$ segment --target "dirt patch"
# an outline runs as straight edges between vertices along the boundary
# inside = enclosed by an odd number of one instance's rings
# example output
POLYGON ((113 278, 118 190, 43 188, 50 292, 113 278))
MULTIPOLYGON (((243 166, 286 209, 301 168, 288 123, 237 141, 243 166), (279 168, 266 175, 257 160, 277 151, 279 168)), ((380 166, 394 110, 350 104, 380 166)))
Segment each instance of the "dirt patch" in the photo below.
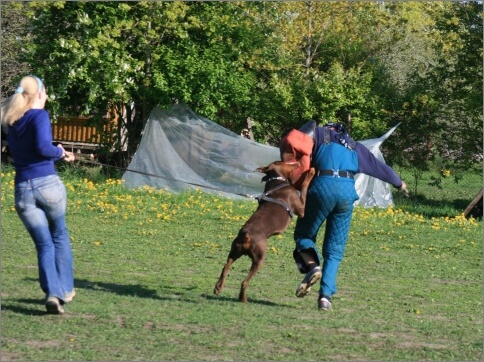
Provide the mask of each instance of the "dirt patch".
POLYGON ((40 341, 32 340, 30 341, 26 341, 22 343, 25 344, 25 345, 37 348, 50 347, 57 347, 61 345, 61 341, 57 340, 52 340, 40 341))
POLYGON ((0 360, 3 361, 16 361, 21 360, 21 357, 19 353, 1 351, 0 356, 0 360))
POLYGON ((408 341, 406 342, 402 342, 397 345, 397 347, 409 349, 419 349, 423 348, 436 349, 448 349, 450 345, 438 344, 434 343, 430 343, 412 342, 408 341))

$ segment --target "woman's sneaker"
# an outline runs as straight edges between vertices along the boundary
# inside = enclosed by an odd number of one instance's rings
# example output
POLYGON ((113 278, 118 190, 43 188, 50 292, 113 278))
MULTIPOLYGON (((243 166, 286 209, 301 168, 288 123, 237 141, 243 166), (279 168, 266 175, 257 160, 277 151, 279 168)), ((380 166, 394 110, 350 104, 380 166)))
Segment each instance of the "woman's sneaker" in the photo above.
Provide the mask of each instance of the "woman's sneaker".
POLYGON ((64 313, 64 309, 60 303, 59 299, 55 297, 48 297, 47 301, 46 302, 46 307, 47 313, 52 314, 62 314, 64 313))
POLYGON ((75 290, 72 290, 74 291, 65 294, 64 299, 63 298, 64 303, 68 303, 72 301, 76 294, 75 290))
POLYGON ((327 311, 331 311, 332 309, 331 299, 323 296, 318 300, 318 309, 320 310, 327 311))
POLYGON ((322 275, 322 273, 320 267, 315 267, 315 268, 308 272, 305 277, 299 285, 296 291, 296 296, 299 297, 303 297, 307 295, 311 289, 312 285, 313 285, 321 279, 322 275))

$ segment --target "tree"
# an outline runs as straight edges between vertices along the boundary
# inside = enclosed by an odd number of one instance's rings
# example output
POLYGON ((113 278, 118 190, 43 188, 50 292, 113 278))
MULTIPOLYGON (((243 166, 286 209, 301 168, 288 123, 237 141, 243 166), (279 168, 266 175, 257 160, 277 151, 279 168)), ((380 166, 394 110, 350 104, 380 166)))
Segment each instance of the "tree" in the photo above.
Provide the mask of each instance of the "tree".
POLYGON ((35 38, 29 49, 28 58, 30 64, 41 71, 48 81, 55 96, 53 103, 54 117, 62 113, 95 115, 95 121, 102 124, 108 107, 114 108, 120 120, 126 127, 131 140, 129 149, 131 153, 135 151, 143 127, 152 108, 157 105, 165 107, 178 102, 187 104, 198 113, 217 120, 226 125, 243 128, 246 116, 237 112, 241 109, 248 108, 256 80, 248 65, 252 58, 248 54, 261 52, 268 40, 264 32, 265 24, 252 15, 252 11, 262 5, 253 3, 223 4, 215 3, 159 2, 56 2, 32 4, 31 23, 34 29, 35 38))
POLYGON ((442 91, 442 117, 447 121, 439 143, 440 151, 442 155, 444 167, 454 169, 457 174, 477 165, 482 167, 483 153, 483 146, 482 137, 483 133, 482 122, 483 109, 482 105, 483 97, 483 65, 482 61, 483 51, 483 20, 482 16, 483 12, 482 3, 472 2, 455 3, 438 21, 437 26, 443 34, 443 41, 439 48, 443 55, 435 73, 440 75, 440 83, 444 85, 446 92, 442 91))
POLYGON ((385 101, 388 117, 396 122, 402 122, 401 133, 405 136, 398 138, 392 137, 385 145, 393 162, 425 170, 433 165, 440 168, 467 168, 482 161, 482 118, 482 5, 466 3, 395 3, 389 6, 389 10, 399 22, 395 25, 399 38, 379 55, 383 70, 378 82, 385 101))
POLYGON ((270 141, 277 144, 277 138, 286 130, 299 127, 310 119, 314 119, 322 123, 329 122, 345 122, 356 138, 364 138, 378 134, 379 130, 386 130, 386 124, 382 122, 379 112, 378 100, 372 90, 373 78, 373 67, 371 55, 381 44, 372 35, 379 20, 380 5, 373 3, 362 3, 344 2, 336 3, 307 1, 305 2, 282 2, 279 7, 279 16, 275 21, 276 42, 280 43, 280 53, 276 67, 262 85, 259 94, 259 112, 265 115, 265 119, 260 121, 266 130, 272 125, 276 125, 270 141))
POLYGON ((15 90, 16 85, 19 80, 19 76, 28 74, 31 69, 28 63, 21 61, 18 55, 21 51, 22 44, 18 39, 25 39, 29 37, 28 28, 28 23, 27 18, 24 13, 25 3, 21 2, 0 2, 1 38, 1 43, 2 47, 1 56, 1 98, 9 97, 15 90))
POLYGON ((129 152, 134 152, 148 114, 154 106, 167 107, 174 103, 186 103, 195 111, 238 133, 250 116, 256 140, 276 145, 285 131, 299 127, 308 120, 345 123, 356 139, 377 137, 398 122, 402 123, 394 137, 385 142, 390 161, 426 168, 432 159, 473 161, 482 149, 482 4, 445 2, 328 2, 316 1, 294 2, 141 2, 61 2, 27 3, 33 39, 25 38, 26 60, 46 81, 55 97, 50 103, 54 117, 65 112, 91 114, 94 121, 103 124, 107 108, 114 108, 128 131, 130 142, 129 152))

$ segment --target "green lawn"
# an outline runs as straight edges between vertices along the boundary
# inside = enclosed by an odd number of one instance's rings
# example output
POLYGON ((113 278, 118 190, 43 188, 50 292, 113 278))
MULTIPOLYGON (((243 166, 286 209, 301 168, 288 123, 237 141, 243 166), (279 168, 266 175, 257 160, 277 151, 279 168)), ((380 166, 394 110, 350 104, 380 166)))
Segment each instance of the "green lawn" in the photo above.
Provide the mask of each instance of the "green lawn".
POLYGON ((13 209, 13 172, 2 172, 2 278, 1 282, 2 314, 1 360, 241 360, 320 360, 481 361, 483 348, 482 222, 458 216, 433 217, 423 213, 405 211, 396 206, 390 209, 356 209, 345 258, 341 266, 338 282, 339 288, 330 313, 318 312, 316 304, 317 288, 304 299, 295 298, 295 290, 301 278, 292 259, 294 221, 283 236, 270 238, 266 263, 248 287, 249 302, 244 304, 237 301, 240 284, 248 271, 250 260, 245 257, 235 263, 222 293, 218 296, 213 295, 213 289, 226 258, 232 241, 239 229, 256 207, 256 201, 235 201, 197 192, 176 195, 147 188, 128 192, 117 179, 96 183, 82 178, 64 177, 69 196, 68 222, 75 259, 76 297, 62 316, 46 315, 38 280, 34 246, 13 209))

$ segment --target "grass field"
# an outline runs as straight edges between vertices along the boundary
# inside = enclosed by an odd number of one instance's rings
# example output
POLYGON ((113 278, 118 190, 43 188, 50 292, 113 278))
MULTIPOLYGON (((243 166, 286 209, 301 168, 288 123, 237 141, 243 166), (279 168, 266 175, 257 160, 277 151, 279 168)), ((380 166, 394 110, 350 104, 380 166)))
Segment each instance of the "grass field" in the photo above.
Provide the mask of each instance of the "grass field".
POLYGON ((457 215, 434 217, 427 206, 419 205, 425 212, 409 212, 396 206, 389 209, 356 209, 346 253, 338 278, 339 291, 334 300, 332 313, 318 312, 316 304, 317 288, 302 300, 293 295, 301 278, 292 259, 294 221, 283 236, 270 238, 266 263, 248 287, 249 302, 245 305, 237 300, 240 285, 250 266, 248 257, 235 262, 221 296, 213 296, 213 289, 226 258, 232 241, 241 226, 257 206, 255 201, 234 201, 196 191, 177 195, 149 188, 127 191, 118 179, 95 183, 86 178, 63 177, 68 190, 69 202, 67 218, 75 260, 75 281, 77 296, 62 316, 46 315, 38 279, 34 246, 13 209, 13 173, 7 169, 2 172, 2 201, 1 361, 41 361, 64 360, 96 361, 173 360, 258 360, 301 361, 320 360, 481 361, 483 356, 482 222, 457 215))
POLYGON ((416 185, 415 177, 407 170, 398 170, 398 172, 407 183, 411 193, 411 198, 406 198, 398 193, 394 193, 394 199, 398 207, 410 212, 421 214, 427 217, 435 217, 456 216, 462 213, 482 188, 483 184, 483 179, 482 168, 477 168, 462 175, 449 174, 449 176, 439 178, 437 172, 425 172, 421 174, 416 185))

